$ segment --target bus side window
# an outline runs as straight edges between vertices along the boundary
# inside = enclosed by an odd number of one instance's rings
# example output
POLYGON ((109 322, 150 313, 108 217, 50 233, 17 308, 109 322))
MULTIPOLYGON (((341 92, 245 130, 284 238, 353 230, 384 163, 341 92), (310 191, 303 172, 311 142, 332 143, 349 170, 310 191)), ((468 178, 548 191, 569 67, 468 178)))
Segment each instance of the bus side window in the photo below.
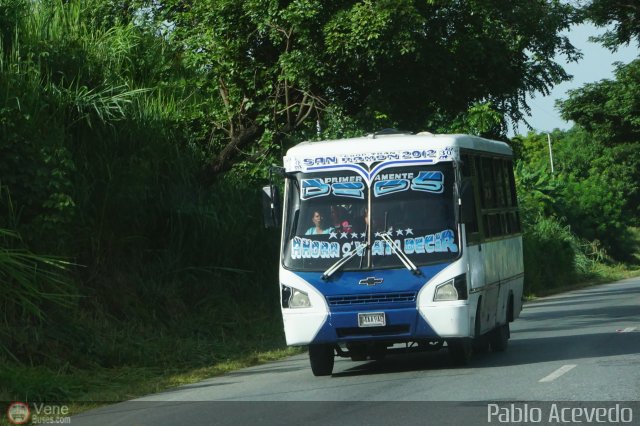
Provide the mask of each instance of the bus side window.
POLYGON ((507 205, 506 199, 505 188, 505 183, 503 179, 504 175, 503 168, 504 170, 504 161, 500 159, 494 159, 493 162, 494 185, 494 189, 496 197, 496 201, 495 206, 501 208, 507 205))
POLYGON ((481 158, 482 170, 481 168, 482 184, 482 206, 484 209, 491 208, 495 207, 495 203, 494 184, 492 166, 492 159, 484 157, 485 158, 481 158))
POLYGON ((477 193, 475 189, 479 183, 477 175, 477 169, 473 157, 467 154, 463 154, 461 157, 462 165, 461 169, 462 173, 463 181, 468 182, 474 195, 473 197, 472 210, 473 210, 472 217, 473 219, 465 224, 466 239, 468 243, 478 242, 480 239, 477 210, 476 195, 477 193))

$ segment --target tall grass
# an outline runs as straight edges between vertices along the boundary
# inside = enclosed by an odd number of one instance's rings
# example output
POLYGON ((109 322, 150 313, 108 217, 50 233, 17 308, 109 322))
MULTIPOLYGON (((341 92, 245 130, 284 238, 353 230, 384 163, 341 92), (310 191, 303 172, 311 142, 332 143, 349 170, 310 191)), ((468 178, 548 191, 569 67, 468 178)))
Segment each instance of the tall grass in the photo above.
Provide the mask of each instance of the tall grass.
MULTIPOLYGON (((283 344, 277 301, 277 236, 262 229, 259 200, 252 185, 222 180, 209 189, 199 183, 203 149, 193 137, 188 116, 198 116, 198 102, 189 87, 163 79, 172 61, 163 43, 128 23, 107 27, 91 25, 91 2, 65 2, 22 2, 34 6, 21 9, 13 23, 15 37, 0 50, 0 177, 13 198, 11 209, 4 201, 0 208, 0 237, 20 247, 1 246, 7 256, 0 273, 10 276, 1 283, 8 288, 0 303, 13 306, 2 328, 3 353, 0 362, 12 364, 5 371, 23 371, 23 365, 40 366, 48 371, 130 367, 166 369, 209 365, 255 350, 273 348, 283 344), (34 252, 54 252, 58 257, 35 256, 34 252)), ((31 392, 31 397, 51 397, 51 388, 35 385, 30 389, 3 391, 10 396, 31 392)), ((2 383, 19 383, 5 376, 2 383)))
POLYGON ((19 361, 16 353, 7 344, 13 341, 12 334, 22 332, 12 328, 21 320, 27 319, 33 324, 34 320, 40 322, 47 320, 47 305, 52 305, 63 308, 72 308, 76 300, 75 296, 76 290, 66 273, 69 263, 58 257, 36 254, 23 247, 19 234, 14 231, 0 228, 0 303, 3 307, 3 317, 0 323, 0 350, 15 361, 19 361))
POLYGON ((0 240, 3 244, 0 248, 0 292, 7 301, 9 306, 5 306, 6 311, 15 312, 17 316, 31 315, 40 319, 44 318, 45 314, 39 305, 44 301, 67 307, 72 304, 69 294, 73 288, 65 274, 70 263, 55 257, 35 254, 24 248, 15 246, 20 244, 20 236, 14 231, 0 228, 0 240))

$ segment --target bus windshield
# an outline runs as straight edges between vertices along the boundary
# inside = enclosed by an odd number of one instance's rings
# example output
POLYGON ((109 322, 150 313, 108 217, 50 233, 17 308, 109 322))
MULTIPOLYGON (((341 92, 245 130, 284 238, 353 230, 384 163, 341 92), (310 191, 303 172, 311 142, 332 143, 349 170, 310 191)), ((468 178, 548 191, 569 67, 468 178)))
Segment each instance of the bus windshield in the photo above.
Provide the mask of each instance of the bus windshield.
POLYGON ((454 175, 452 163, 444 162, 436 165, 384 168, 368 182, 356 172, 346 170, 317 173, 299 173, 290 183, 288 192, 283 260, 285 268, 302 271, 324 271, 338 260, 360 246, 369 243, 343 266, 343 270, 364 270, 374 268, 398 268, 405 267, 384 234, 392 240, 397 251, 402 251, 417 266, 455 259, 459 253, 458 235, 455 221, 453 193, 454 175))

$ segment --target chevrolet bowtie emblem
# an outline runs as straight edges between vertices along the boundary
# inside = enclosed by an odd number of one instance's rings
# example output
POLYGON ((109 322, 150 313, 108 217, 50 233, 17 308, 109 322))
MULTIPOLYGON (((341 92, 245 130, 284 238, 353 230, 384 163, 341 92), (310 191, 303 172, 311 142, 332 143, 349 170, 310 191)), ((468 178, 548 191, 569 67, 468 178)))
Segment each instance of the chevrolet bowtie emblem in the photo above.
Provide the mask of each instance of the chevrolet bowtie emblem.
POLYGON ((360 280, 359 283, 361 285, 373 286, 379 284, 381 284, 383 282, 383 278, 368 277, 368 278, 360 280))

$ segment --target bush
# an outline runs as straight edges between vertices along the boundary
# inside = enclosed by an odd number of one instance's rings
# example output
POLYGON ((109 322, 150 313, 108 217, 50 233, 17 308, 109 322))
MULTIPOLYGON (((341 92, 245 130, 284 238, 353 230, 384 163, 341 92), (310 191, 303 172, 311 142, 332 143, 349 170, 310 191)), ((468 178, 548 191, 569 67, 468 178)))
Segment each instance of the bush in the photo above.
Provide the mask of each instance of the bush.
POLYGON ((536 222, 526 227, 524 233, 523 238, 525 281, 525 294, 539 294, 556 287, 575 283, 577 276, 576 265, 577 251, 576 253, 577 239, 570 231, 569 227, 563 224, 557 219, 553 217, 544 217, 540 216, 536 222))

